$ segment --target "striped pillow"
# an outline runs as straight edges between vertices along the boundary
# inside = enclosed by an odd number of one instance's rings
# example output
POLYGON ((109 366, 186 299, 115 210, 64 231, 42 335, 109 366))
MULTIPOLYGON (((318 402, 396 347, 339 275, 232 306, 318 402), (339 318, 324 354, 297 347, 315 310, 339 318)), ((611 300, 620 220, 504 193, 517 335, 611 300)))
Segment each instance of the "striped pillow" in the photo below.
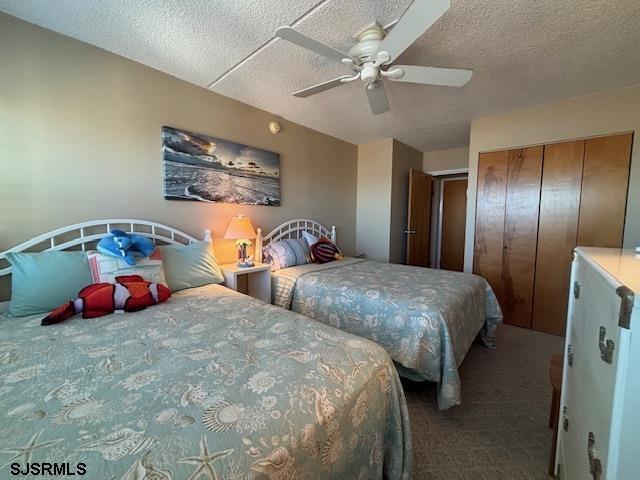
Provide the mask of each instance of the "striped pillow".
POLYGON ((338 248, 329 240, 324 237, 310 247, 311 256, 314 263, 322 264, 343 258, 338 248))
POLYGON ((309 248, 305 240, 301 239, 285 239, 267 244, 263 249, 263 259, 265 263, 270 263, 272 271, 294 266, 306 264, 310 262, 309 248))

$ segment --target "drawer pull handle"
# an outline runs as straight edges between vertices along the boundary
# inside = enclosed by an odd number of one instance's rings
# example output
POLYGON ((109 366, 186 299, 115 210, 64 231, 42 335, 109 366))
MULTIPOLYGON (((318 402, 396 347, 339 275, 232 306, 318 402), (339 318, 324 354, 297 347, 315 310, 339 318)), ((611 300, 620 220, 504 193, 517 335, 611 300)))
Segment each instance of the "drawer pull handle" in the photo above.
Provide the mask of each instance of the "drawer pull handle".
POLYGON ((581 285, 576 281, 574 281, 573 290, 574 298, 579 299, 581 291, 581 285))
POLYGON ((613 353, 615 348, 615 344, 613 340, 609 339, 605 340, 606 334, 606 327, 601 326, 599 330, 599 346, 601 359, 607 363, 611 364, 613 359, 613 353))
POLYGON ((620 308, 618 325, 623 328, 630 329, 631 314, 634 306, 634 292, 625 286, 621 286, 616 289, 616 293, 621 297, 621 306, 620 308))
POLYGON ((597 456, 595 449, 595 436, 593 432, 589 432, 588 439, 588 456, 590 468, 591 475, 594 480, 600 480, 602 473, 602 465, 600 460, 597 456))
POLYGON ((572 367, 574 363, 574 349, 572 345, 570 343, 567 348, 568 357, 567 358, 567 362, 569 367, 572 367))

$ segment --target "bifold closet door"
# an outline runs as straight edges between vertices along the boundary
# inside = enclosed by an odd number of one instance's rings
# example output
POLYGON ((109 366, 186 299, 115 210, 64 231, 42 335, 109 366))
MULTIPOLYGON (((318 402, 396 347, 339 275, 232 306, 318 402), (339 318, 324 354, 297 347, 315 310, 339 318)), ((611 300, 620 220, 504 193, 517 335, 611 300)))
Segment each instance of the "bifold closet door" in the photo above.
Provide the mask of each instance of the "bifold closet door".
POLYGON ((509 155, 508 151, 498 151, 494 152, 480 153, 478 165, 474 257, 473 272, 485 278, 491 286, 497 297, 500 305, 504 305, 504 298, 502 286, 502 267, 505 208, 509 155))
POLYGON ((536 146, 522 149, 509 150, 509 154, 504 225, 504 239, 502 265, 502 287, 504 298, 502 305, 505 323, 530 328, 532 317, 535 266, 543 156, 543 146, 536 146))
POLYGON ((575 246, 622 247, 633 133, 628 133, 526 148, 480 154, 478 168, 477 210, 474 255, 474 272, 486 278, 496 294, 503 311, 505 323, 562 335, 565 328, 572 251, 575 246))
POLYGON ((532 328, 558 335, 564 335, 569 291, 569 282, 573 249, 576 245, 580 207, 581 188, 585 140, 549 144, 544 147, 544 157, 540 205, 537 254, 536 258, 534 302, 533 307, 532 328))
POLYGON ((607 247, 619 248, 622 246, 628 187, 630 161, 633 133, 586 139, 585 148, 581 201, 577 245, 582 246, 607 247))

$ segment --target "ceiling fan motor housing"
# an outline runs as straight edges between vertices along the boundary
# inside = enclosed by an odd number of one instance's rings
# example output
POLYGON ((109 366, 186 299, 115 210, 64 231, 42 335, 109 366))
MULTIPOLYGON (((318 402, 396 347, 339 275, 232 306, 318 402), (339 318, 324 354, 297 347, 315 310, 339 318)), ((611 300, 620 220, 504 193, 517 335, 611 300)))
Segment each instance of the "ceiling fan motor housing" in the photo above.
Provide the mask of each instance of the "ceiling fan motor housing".
POLYGON ((357 34, 355 38, 358 42, 349 51, 349 55, 353 58, 358 59, 361 63, 368 62, 374 62, 376 59, 376 53, 382 40, 386 34, 385 30, 377 23, 374 23, 357 34))

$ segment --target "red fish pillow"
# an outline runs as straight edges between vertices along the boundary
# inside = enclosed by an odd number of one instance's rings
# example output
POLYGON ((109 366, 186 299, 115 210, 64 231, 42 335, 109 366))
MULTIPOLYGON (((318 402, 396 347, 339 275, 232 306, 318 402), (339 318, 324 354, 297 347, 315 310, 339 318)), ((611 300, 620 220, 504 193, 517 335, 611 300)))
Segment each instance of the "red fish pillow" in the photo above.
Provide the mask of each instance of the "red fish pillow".
POLYGON ((312 260, 315 263, 322 264, 337 260, 342 260, 344 257, 339 250, 329 239, 323 237, 319 239, 320 240, 309 247, 312 260))
POLYGON ((148 282, 138 275, 116 276, 116 283, 98 283, 87 286, 80 291, 77 298, 62 305, 52 312, 42 320, 41 325, 50 325, 59 323, 77 314, 82 313, 84 318, 95 318, 110 314, 117 310, 123 310, 127 312, 134 312, 155 304, 166 301, 172 293, 165 285, 148 282))

